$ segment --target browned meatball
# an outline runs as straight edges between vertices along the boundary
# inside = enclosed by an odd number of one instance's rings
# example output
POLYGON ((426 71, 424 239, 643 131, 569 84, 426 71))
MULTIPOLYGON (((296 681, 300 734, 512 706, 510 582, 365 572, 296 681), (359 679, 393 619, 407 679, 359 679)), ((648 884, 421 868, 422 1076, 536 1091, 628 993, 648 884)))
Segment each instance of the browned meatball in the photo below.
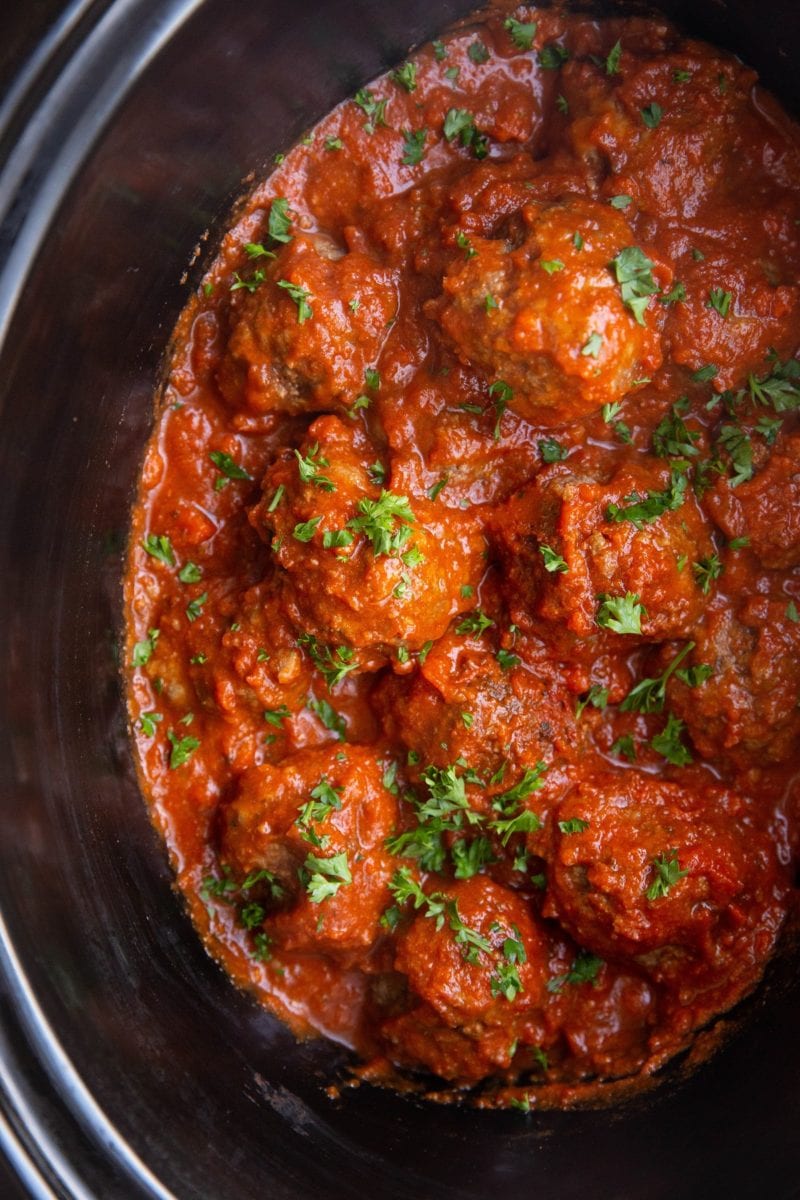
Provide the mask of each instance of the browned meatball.
POLYGON ((705 503, 718 525, 730 539, 747 537, 749 547, 765 567, 776 569, 790 568, 800 565, 800 434, 795 433, 779 440, 765 466, 750 479, 733 487, 728 479, 720 480, 705 498, 705 503))
POLYGON ((383 784, 385 765, 373 750, 351 746, 300 751, 276 765, 253 768, 243 774, 235 799, 222 810, 223 829, 220 857, 240 879, 262 869, 271 872, 287 895, 289 905, 266 920, 267 933, 286 950, 315 949, 346 956, 364 955, 380 932, 378 920, 391 898, 386 886, 396 865, 382 845, 396 821, 396 800, 383 784))
POLYGON ((607 601, 630 597, 628 608, 638 603, 631 620, 620 623, 626 632, 639 632, 648 641, 686 636, 702 614, 705 605, 703 563, 709 561, 714 550, 706 522, 686 481, 664 464, 653 460, 623 463, 607 481, 579 475, 564 464, 546 468, 531 485, 499 510, 494 524, 511 591, 526 611, 559 623, 583 638, 599 632, 602 625, 618 634, 618 616, 609 610, 607 601))
POLYGON ((746 928, 752 940, 759 925, 775 930, 769 907, 777 902, 771 893, 775 850, 767 834, 751 825, 745 800, 716 786, 688 789, 629 770, 588 779, 577 786, 560 805, 551 829, 553 856, 548 873, 548 898, 544 912, 558 919, 580 944, 607 958, 634 956, 657 971, 674 969, 687 954, 719 971, 742 945, 740 933, 746 928))
MULTIPOLYGON (((547 984, 551 949, 546 931, 537 924, 525 900, 512 891, 480 875, 448 886, 445 892, 428 893, 434 906, 419 912, 398 938, 395 968, 407 976, 411 995, 422 1000, 425 1010, 436 1013, 439 1023, 461 1032, 476 1045, 484 1058, 500 1066, 509 1064, 514 1039, 536 1045, 543 1037, 541 1010, 548 1002, 547 984)), ((419 1018, 414 1013, 411 1023, 405 1023, 409 1035, 419 1018)), ((408 1062, 410 1046, 401 1049, 402 1058, 408 1062)), ((430 1066, 429 1056, 422 1062, 430 1066)))
POLYGON ((685 665, 711 667, 712 675, 703 685, 691 688, 674 675, 668 686, 668 701, 675 713, 685 721, 693 741, 702 755, 713 760, 722 754, 741 767, 787 761, 795 751, 800 733, 800 625, 787 597, 754 596, 737 611, 720 607, 709 612, 692 636, 696 644, 685 665))
MULTIPOLYGON (((521 213, 526 232, 520 244, 472 237, 468 256, 457 258, 443 279, 444 296, 431 307, 463 362, 472 363, 513 389, 508 403, 523 416, 542 417, 550 409, 559 421, 574 419, 620 397, 661 365, 660 332, 664 311, 643 297, 638 319, 624 301, 624 292, 611 265, 620 253, 634 248, 634 236, 624 217, 610 206, 577 197, 555 204, 529 203, 521 213)), ((669 281, 669 272, 648 260, 659 281, 669 281)), ((651 292, 660 290, 653 280, 651 292)))
POLYGON ((350 407, 364 389, 365 371, 375 365, 398 304, 395 274, 358 249, 345 253, 332 249, 325 240, 296 235, 264 273, 264 281, 250 294, 243 295, 234 314, 231 334, 217 381, 230 406, 254 413, 315 411, 350 407))
POLYGON ((552 668, 547 677, 541 667, 535 670, 510 651, 497 652, 484 638, 451 631, 437 642, 410 682, 396 678, 385 684, 378 704, 385 712, 385 728, 418 755, 420 766, 444 767, 461 760, 486 780, 505 764, 500 788, 510 787, 527 768, 535 768, 538 762, 551 763, 557 756, 573 757, 579 749, 579 733, 574 717, 574 701, 552 668))
POLYGON ((451 512, 426 500, 398 496, 377 484, 370 469, 377 452, 356 428, 332 416, 319 418, 310 428, 298 452, 287 451, 266 473, 263 500, 251 514, 255 527, 271 542, 277 562, 287 573, 287 610, 299 629, 328 645, 359 648, 367 665, 380 665, 380 656, 391 654, 401 646, 413 651, 443 634, 452 616, 462 607, 461 588, 475 586, 484 568, 484 541, 471 517, 451 512))

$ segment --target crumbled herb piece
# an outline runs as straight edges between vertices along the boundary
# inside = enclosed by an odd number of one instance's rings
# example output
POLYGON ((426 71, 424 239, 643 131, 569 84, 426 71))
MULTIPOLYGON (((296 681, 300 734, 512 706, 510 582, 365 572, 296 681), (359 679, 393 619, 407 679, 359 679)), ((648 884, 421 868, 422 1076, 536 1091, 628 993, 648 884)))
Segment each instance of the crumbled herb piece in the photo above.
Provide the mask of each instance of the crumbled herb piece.
POLYGON ((490 56, 489 50, 481 40, 479 39, 470 44, 467 53, 471 61, 477 65, 483 65, 489 60, 490 56))
POLYGON ((513 44, 520 50, 527 51, 531 49, 537 29, 537 22, 524 23, 510 16, 504 23, 504 28, 508 31, 513 44))
POLYGON ((161 713, 156 711, 141 712, 139 720, 140 727, 144 735, 148 737, 155 737, 157 730, 155 726, 162 721, 163 717, 161 713))
POLYGON ((663 114, 663 108, 655 101, 640 110, 644 122, 647 128, 652 130, 658 127, 661 121, 663 114))
POLYGON ((188 603, 185 612, 189 621, 193 622, 199 618, 202 614, 203 608, 208 599, 208 592, 206 591, 188 603))
POLYGON ((619 69, 622 50, 621 41, 618 40, 609 52, 605 62, 605 67, 607 75, 611 76, 619 73, 619 69))
POLYGON ((417 66, 414 62, 408 61, 391 73, 391 79, 409 93, 413 93, 417 87, 417 66))
POLYGON ((632 198, 629 194, 622 193, 612 197, 609 202, 611 207, 622 211, 628 208, 632 202, 632 198))
POLYGON ((385 111, 387 103, 387 99, 376 100, 372 92, 367 89, 361 89, 354 95, 354 102, 362 109, 367 119, 363 127, 369 134, 373 134, 378 126, 386 126, 385 111))
POLYGON ((306 543, 310 542, 317 528, 322 520, 322 516, 316 516, 304 522, 300 522, 295 525, 292 532, 294 538, 302 543, 306 543))
POLYGON ((167 566, 174 567, 175 563, 174 551, 169 537, 165 535, 149 534, 142 540, 142 545, 147 554, 159 562, 167 566))
POLYGON ((558 259, 549 260, 539 259, 539 265, 544 271, 550 275, 559 272, 564 269, 564 262, 558 259))
POLYGON ((191 561, 187 561, 178 573, 179 582, 186 584, 196 583, 200 581, 203 573, 201 568, 191 561))
POLYGON ((635 744, 633 737, 630 734, 622 736, 615 741, 610 748, 610 753, 624 758, 630 762, 635 761, 637 756, 635 744))
POLYGON ((675 511, 683 505, 688 480, 683 472, 673 471, 668 487, 663 492, 649 492, 643 497, 633 493, 625 497, 625 505, 621 506, 614 503, 608 505, 605 514, 606 520, 613 523, 628 521, 638 529, 656 520, 668 512, 675 511))
POLYGON ((600 597, 600 603, 596 616, 596 621, 599 626, 619 634, 641 634, 641 617, 646 614, 646 610, 641 603, 637 594, 628 592, 625 596, 618 597, 605 595, 600 597))
POLYGON ((596 332, 592 332, 585 343, 582 347, 580 352, 582 356, 598 359, 603 340, 602 336, 596 332))
POLYGON ((346 852, 326 858, 321 858, 313 854, 308 854, 303 865, 307 876, 305 887, 311 902, 318 904, 335 895, 343 884, 348 885, 353 883, 346 852))
POLYGON ((587 706, 591 706, 601 711, 607 707, 609 693, 607 688, 594 684, 589 689, 585 696, 578 700, 575 707, 575 717, 579 720, 587 706))
POLYGON ((563 557, 546 544, 539 544, 539 551, 543 559, 543 563, 545 570, 551 573, 567 573, 569 569, 567 564, 563 557))
POLYGON ((313 316, 313 310, 309 302, 312 298, 311 293, 301 286, 284 279, 277 281, 277 286, 285 290, 297 307, 297 323, 302 324, 313 316))
POLYGON ((415 131, 403 130, 402 135, 404 139, 403 152, 401 163, 407 166, 415 166, 420 164, 425 156, 425 144, 428 130, 423 128, 415 131))
POLYGON ((496 658, 502 670, 508 670, 520 664, 520 657, 504 649, 499 649, 496 654, 496 658))
POLYGON ((658 289, 652 275, 653 262, 637 247, 633 246, 625 248, 613 259, 611 264, 620 288, 623 302, 632 312, 637 323, 644 325, 644 313, 650 301, 650 297, 657 293, 658 289))
POLYGON ((551 978, 547 984, 547 990, 552 993, 558 993, 564 985, 577 986, 584 983, 595 981, 600 970, 604 964, 604 960, 582 949, 575 958, 569 971, 559 976, 551 978))
POLYGON ((488 153, 488 139, 485 134, 480 133, 475 124, 473 115, 467 110, 451 108, 446 114, 443 129, 445 138, 450 142, 460 140, 462 146, 467 149, 471 149, 475 157, 479 159, 485 158, 488 153))
POLYGON ((563 461, 568 457, 568 450, 555 439, 551 438, 545 438, 538 441, 538 448, 543 462, 548 463, 563 461))
POLYGON ((399 496, 383 489, 380 496, 376 501, 365 497, 358 503, 358 510, 360 515, 348 521, 347 528, 366 537, 372 542, 374 556, 398 554, 405 545, 411 535, 411 526, 416 520, 405 496, 399 496))
POLYGON ((314 443, 308 450, 305 456, 301 456, 300 452, 295 448, 294 453, 298 466, 298 471, 301 482, 312 484, 321 490, 328 492, 335 492, 335 486, 329 477, 324 474, 322 469, 330 465, 328 459, 319 454, 319 443, 314 443))
POLYGON ((494 625, 494 621, 489 618, 479 609, 464 617, 456 627, 455 632, 460 635, 472 634, 479 638, 484 631, 494 625))
POLYGON ((693 760, 692 755, 683 743, 681 739, 685 725, 683 721, 669 714, 666 725, 662 731, 654 736, 650 743, 651 747, 665 758, 670 764, 678 766, 691 764, 693 760))
POLYGON ((580 818, 571 818, 570 820, 558 820, 558 827, 562 834, 569 835, 581 833, 590 827, 590 821, 580 818))
POLYGON ((540 49, 537 56, 539 65, 544 69, 556 70, 561 68, 570 58, 570 53, 567 48, 551 42, 540 49))
POLYGON ((681 870, 676 851, 673 849, 656 857, 651 864, 654 871, 653 881, 645 891, 646 898, 651 902, 666 896, 669 892, 680 880, 688 874, 688 870, 681 870))
POLYGON ((285 197, 277 197, 272 201, 268 221, 268 232, 273 241, 287 243, 292 240, 289 202, 285 197))
POLYGON ((714 309, 724 320, 728 315, 733 298, 732 293, 718 287, 710 289, 706 307, 714 309))
POLYGON ((179 737, 174 731, 170 730, 166 733, 171 746, 168 764, 170 769, 176 769, 188 762, 192 755, 200 747, 200 741, 194 736, 179 737))

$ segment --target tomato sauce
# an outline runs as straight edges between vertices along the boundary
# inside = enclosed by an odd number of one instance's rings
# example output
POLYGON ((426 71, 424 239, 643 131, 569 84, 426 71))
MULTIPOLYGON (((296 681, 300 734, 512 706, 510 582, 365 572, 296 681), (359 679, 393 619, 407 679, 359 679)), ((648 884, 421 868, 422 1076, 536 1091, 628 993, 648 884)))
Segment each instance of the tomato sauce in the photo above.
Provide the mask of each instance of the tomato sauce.
POLYGON ((134 513, 126 587, 130 708, 143 788, 200 936, 231 977, 303 1034, 324 1034, 356 1049, 368 1078, 470 1095, 485 1104, 569 1104, 651 1076, 755 986, 796 896, 800 658, 800 132, 742 63, 653 19, 607 19, 524 8, 465 22, 329 113, 251 192, 178 324, 134 513))

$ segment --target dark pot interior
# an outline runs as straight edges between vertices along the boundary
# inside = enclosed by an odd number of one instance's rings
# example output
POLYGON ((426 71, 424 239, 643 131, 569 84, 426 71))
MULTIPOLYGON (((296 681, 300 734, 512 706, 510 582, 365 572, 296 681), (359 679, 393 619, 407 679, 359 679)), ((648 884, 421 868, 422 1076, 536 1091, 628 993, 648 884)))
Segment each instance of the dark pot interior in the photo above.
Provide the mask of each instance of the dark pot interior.
MULTIPOLYGON (((323 1042, 298 1045, 280 1024, 237 992, 204 953, 170 887, 170 873, 136 788, 114 655, 119 634, 121 550, 163 348, 188 290, 181 275, 204 231, 223 218, 249 171, 257 172, 336 102, 471 6, 470 0, 297 0, 292 6, 269 0, 85 0, 74 5, 0 127, 9 155, 0 187, 2 361, 0 367, 0 629, 5 635, 0 700, 2 846, 0 852, 0 1099, 8 1117, 0 1136, 35 1195, 104 1198, 170 1195, 209 1200, 348 1198, 594 1197, 657 1200, 800 1196, 800 989, 796 957, 782 956, 724 1050, 688 1079, 676 1075, 653 1094, 614 1110, 525 1116, 435 1107, 366 1087, 329 1099, 325 1089, 345 1065, 341 1051, 323 1042)), ((679 0, 661 5, 691 30, 738 51, 800 113, 800 13, 795 0, 679 0)))

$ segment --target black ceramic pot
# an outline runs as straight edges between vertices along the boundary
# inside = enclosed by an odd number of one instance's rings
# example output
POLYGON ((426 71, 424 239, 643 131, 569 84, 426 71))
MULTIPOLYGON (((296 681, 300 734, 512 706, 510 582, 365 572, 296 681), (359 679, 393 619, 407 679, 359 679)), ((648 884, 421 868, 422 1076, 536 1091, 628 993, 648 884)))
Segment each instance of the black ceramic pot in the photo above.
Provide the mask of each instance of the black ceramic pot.
MULTIPOLYGON (((688 1079, 676 1073, 656 1093, 615 1110, 528 1116, 434 1107, 364 1086, 331 1100, 325 1088, 344 1069, 343 1053, 325 1042, 302 1044, 234 988, 204 953, 170 887, 169 871, 136 789, 115 660, 119 635, 121 553, 133 488, 150 421, 150 401, 168 335, 188 291, 181 277, 200 238, 224 217, 248 172, 261 173, 273 156, 338 101, 473 4, 462 0, 77 0, 41 33, 53 13, 45 0, 7 0, 1 17, 31 59, 0 109, 0 150, 7 156, 0 182, 0 769, 0 1141, 32 1196, 106 1199, 174 1196, 182 1200, 401 1200, 518 1200, 541 1195, 556 1200, 785 1200, 800 1195, 800 999, 796 959, 781 957, 721 1053, 688 1079)), ((744 55, 794 110, 800 112, 800 11, 796 0, 678 0, 661 6, 688 28, 744 55)))

